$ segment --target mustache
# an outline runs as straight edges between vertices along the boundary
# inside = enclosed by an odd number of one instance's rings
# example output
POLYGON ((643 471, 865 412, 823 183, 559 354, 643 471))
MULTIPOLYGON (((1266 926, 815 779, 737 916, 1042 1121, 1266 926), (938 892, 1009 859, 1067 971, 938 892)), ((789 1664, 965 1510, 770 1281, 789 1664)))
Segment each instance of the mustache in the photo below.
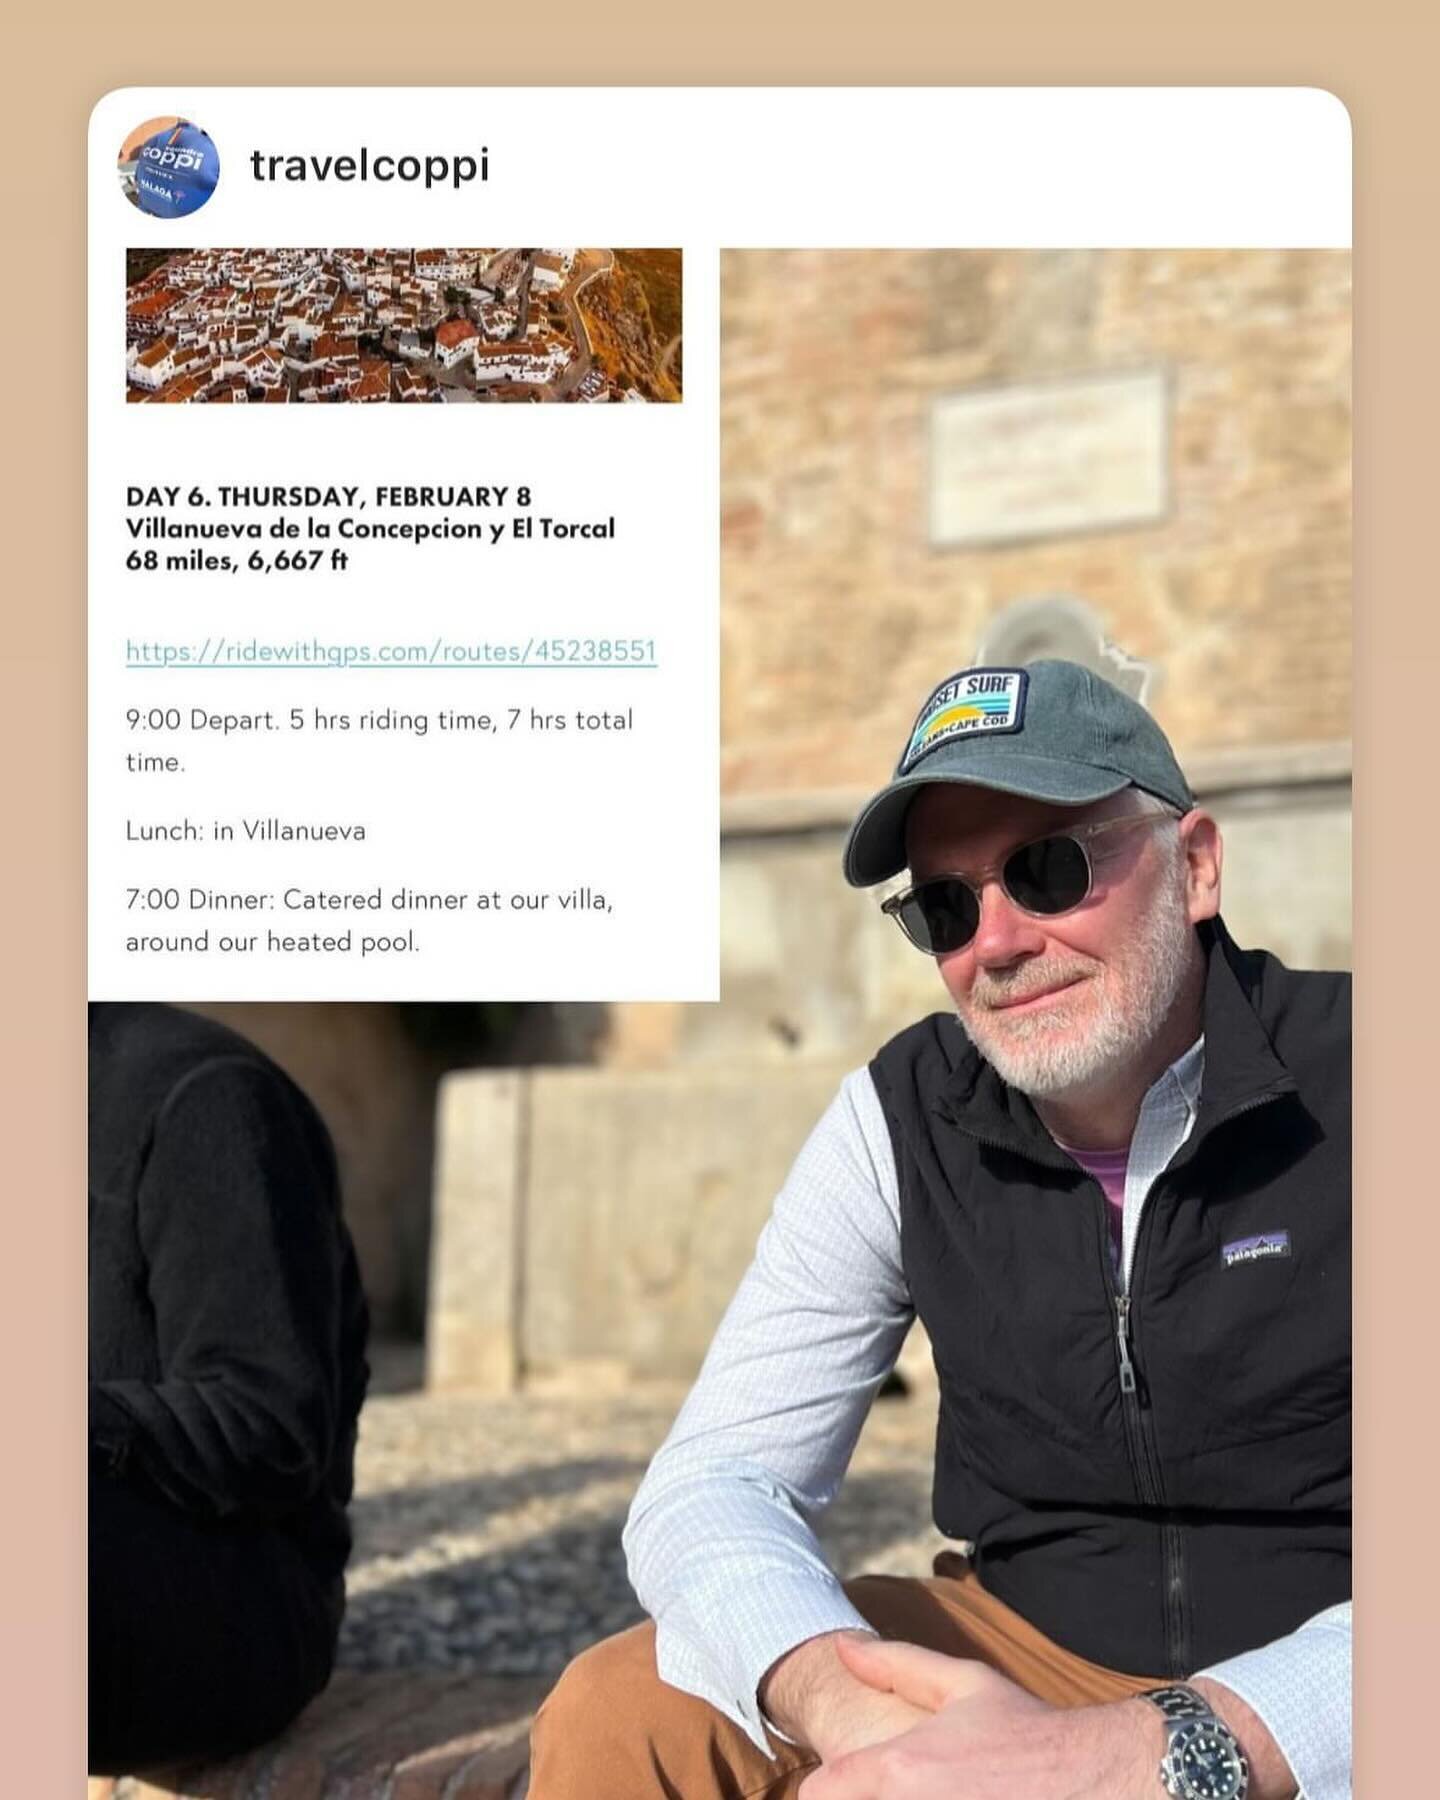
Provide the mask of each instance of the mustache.
POLYGON ((1032 962, 1010 972, 978 971, 972 982, 968 999, 972 1006, 987 1009, 1020 1003, 1056 988, 1088 978, 1095 972, 1095 964, 1088 959, 1056 959, 1039 966, 1032 962))

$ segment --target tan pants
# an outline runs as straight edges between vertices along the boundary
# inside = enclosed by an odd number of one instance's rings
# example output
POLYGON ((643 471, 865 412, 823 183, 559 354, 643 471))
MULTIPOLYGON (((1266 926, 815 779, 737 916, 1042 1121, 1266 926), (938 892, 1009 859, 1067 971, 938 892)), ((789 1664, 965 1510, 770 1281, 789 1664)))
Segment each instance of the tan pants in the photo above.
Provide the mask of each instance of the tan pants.
MULTIPOLYGON (((646 1623, 592 1647, 572 1663, 540 1710, 533 1731, 530 1800, 793 1800, 804 1774, 817 1765, 810 1753, 778 1742, 773 1762, 715 1708, 662 1683, 656 1672, 653 1625, 646 1623)), ((1117 1674, 1062 1650, 983 1589, 963 1557, 945 1552, 928 1581, 866 1575, 845 1589, 862 1615, 885 1637, 988 1663, 1039 1697, 1057 1705, 1072 1706, 1112 1701, 1164 1683, 1159 1679, 1117 1674)))

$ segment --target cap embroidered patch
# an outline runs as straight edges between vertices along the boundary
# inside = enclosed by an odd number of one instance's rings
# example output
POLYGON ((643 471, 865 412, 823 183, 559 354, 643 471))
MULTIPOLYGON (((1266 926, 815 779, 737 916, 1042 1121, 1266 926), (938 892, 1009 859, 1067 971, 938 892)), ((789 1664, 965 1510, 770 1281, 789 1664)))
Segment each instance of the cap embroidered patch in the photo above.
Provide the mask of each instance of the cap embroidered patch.
POLYGON ((960 671, 935 690, 922 707, 897 773, 906 774, 920 759, 945 743, 965 735, 989 735, 1020 730, 1023 721, 1027 676, 1023 669, 980 669, 960 671))
POLYGON ((1254 1235, 1222 1246, 1221 1254, 1223 1263, 1227 1268, 1242 1264, 1280 1257, 1288 1258, 1291 1254, 1289 1231, 1281 1230, 1254 1235))

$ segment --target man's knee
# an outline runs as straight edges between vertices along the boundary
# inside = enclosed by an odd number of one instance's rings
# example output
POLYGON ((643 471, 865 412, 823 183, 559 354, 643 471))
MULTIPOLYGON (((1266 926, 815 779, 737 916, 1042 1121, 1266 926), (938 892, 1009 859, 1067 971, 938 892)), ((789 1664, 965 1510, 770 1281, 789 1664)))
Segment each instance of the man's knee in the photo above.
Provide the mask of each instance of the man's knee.
POLYGON ((584 1716, 590 1709, 611 1706, 618 1694, 631 1694, 637 1684, 658 1683, 655 1661, 655 1627, 647 1621, 593 1645, 572 1659, 542 1707, 547 1712, 558 1709, 567 1716, 584 1716))

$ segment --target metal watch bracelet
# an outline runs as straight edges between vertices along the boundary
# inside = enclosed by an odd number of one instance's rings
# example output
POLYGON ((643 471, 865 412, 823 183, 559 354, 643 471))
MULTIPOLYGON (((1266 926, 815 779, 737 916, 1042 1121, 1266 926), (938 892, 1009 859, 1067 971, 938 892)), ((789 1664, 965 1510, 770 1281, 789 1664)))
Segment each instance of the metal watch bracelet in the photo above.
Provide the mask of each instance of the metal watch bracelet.
POLYGON ((1158 1772, 1161 1784, 1175 1800, 1245 1800, 1249 1787, 1249 1765, 1234 1734, 1199 1692, 1180 1683, 1141 1692, 1140 1697, 1157 1707, 1166 1720, 1167 1747, 1158 1772))

